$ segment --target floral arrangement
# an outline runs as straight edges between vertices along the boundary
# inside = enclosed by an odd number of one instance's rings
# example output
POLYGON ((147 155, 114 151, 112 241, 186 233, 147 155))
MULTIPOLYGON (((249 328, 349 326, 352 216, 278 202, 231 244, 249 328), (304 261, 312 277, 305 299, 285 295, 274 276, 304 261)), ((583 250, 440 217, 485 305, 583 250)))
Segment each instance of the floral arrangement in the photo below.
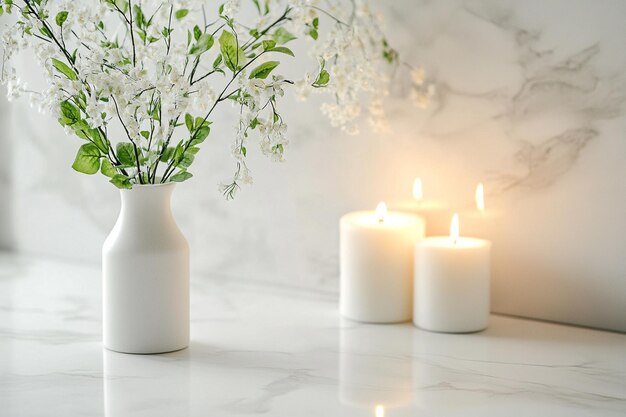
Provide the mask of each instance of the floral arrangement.
MULTIPOLYGON (((293 88, 302 99, 314 92, 325 92, 332 99, 321 107, 333 125, 354 134, 362 114, 361 102, 369 97, 369 121, 379 128, 384 115, 381 99, 386 93, 389 81, 383 66, 398 63, 398 54, 389 45, 382 32, 380 19, 362 1, 270 0, 249 0, 245 11, 238 0, 229 0, 209 11, 204 0, 0 0, 0 13, 16 17, 2 35, 3 53, 0 82, 7 85, 9 100, 25 94, 44 112, 54 115, 67 132, 83 140, 72 166, 76 171, 86 174, 103 173, 118 188, 130 188, 134 185, 185 181, 193 176, 189 170, 202 144, 210 134, 213 112, 219 104, 230 102, 239 114, 232 150, 236 168, 234 177, 221 185, 221 191, 231 199, 242 184, 252 181, 246 161, 251 136, 257 135, 262 153, 278 161, 282 161, 287 143, 287 125, 280 112, 280 100, 286 88, 293 88), (32 49, 43 71, 48 89, 40 92, 30 91, 11 65, 11 59, 22 49, 32 49), (289 45, 297 38, 305 38, 312 42, 312 68, 300 79, 289 79, 280 74, 281 60, 296 56, 289 45)), ((414 75, 416 91, 420 91, 423 81, 418 70, 414 75)), ((420 92, 422 102, 429 92, 420 92)))

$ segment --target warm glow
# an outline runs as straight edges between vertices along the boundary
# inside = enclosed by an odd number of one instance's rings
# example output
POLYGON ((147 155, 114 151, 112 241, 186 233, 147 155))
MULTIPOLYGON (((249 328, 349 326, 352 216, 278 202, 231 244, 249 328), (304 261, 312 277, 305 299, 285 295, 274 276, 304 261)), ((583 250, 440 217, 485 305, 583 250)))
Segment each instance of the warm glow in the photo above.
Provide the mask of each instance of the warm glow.
POLYGON ((450 237, 454 244, 456 244, 458 240, 460 235, 459 228, 459 214, 455 213, 452 218, 451 224, 450 227, 450 237))
POLYGON ((377 205, 376 210, 376 216, 378 220, 380 223, 384 222, 385 218, 387 214, 387 207, 385 203, 386 202, 381 202, 377 205))
POLYGON ((479 183, 476 188, 475 197, 476 203, 476 207, 478 211, 483 211, 485 210, 484 191, 484 187, 482 183, 479 183))
POLYGON ((384 417, 385 415, 385 409, 383 405, 377 405, 375 408, 375 417, 384 417))
POLYGON ((421 179, 422 178, 416 177, 413 184, 413 197, 416 201, 420 201, 420 203, 423 199, 423 187, 421 179))

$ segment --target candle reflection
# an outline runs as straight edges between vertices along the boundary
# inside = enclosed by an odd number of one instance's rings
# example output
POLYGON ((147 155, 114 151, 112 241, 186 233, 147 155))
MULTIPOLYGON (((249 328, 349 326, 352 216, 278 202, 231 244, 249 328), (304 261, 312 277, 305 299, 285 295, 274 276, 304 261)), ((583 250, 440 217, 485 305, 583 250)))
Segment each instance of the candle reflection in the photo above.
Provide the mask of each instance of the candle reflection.
POLYGON ((375 411, 376 417, 384 416, 386 408, 407 407, 413 403, 413 378, 411 362, 411 357, 413 353, 413 327, 409 324, 387 326, 355 325, 349 322, 342 320, 344 327, 340 328, 339 378, 338 396, 341 402, 347 405, 375 411))

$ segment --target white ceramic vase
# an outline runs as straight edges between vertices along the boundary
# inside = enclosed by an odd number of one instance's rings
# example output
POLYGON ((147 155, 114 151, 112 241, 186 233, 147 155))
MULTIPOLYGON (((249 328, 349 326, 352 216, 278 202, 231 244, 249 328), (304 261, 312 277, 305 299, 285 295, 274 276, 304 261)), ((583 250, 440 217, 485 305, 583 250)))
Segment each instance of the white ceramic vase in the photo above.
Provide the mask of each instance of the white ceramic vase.
POLYGON ((105 347, 118 352, 144 354, 169 352, 185 348, 189 342, 189 245, 173 219, 170 203, 174 182, 160 185, 135 185, 131 190, 121 189, 121 210, 117 222, 103 245, 103 339, 105 347))

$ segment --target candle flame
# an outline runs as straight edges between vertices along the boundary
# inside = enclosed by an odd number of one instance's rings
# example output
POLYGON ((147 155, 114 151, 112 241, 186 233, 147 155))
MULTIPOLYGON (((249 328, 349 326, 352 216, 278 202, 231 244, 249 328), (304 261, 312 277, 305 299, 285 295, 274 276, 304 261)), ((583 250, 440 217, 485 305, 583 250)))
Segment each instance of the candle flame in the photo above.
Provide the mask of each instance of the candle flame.
POLYGON ((384 417, 385 415, 385 409, 383 405, 377 405, 375 408, 375 416, 378 417, 384 417))
POLYGON ((482 183, 479 183, 476 188, 475 197, 477 210, 481 212, 485 210, 484 191, 484 187, 482 183))
POLYGON ((450 230, 450 237, 454 244, 456 244, 459 239, 460 235, 459 226, 459 216, 456 212, 454 214, 451 221, 450 230))
POLYGON ((379 223, 383 223, 387 214, 387 207, 385 203, 381 201, 377 206, 376 209, 376 216, 379 222, 379 223))
POLYGON ((413 198, 417 201, 421 202, 423 199, 423 186, 422 181, 420 177, 416 177, 413 184, 413 198))

